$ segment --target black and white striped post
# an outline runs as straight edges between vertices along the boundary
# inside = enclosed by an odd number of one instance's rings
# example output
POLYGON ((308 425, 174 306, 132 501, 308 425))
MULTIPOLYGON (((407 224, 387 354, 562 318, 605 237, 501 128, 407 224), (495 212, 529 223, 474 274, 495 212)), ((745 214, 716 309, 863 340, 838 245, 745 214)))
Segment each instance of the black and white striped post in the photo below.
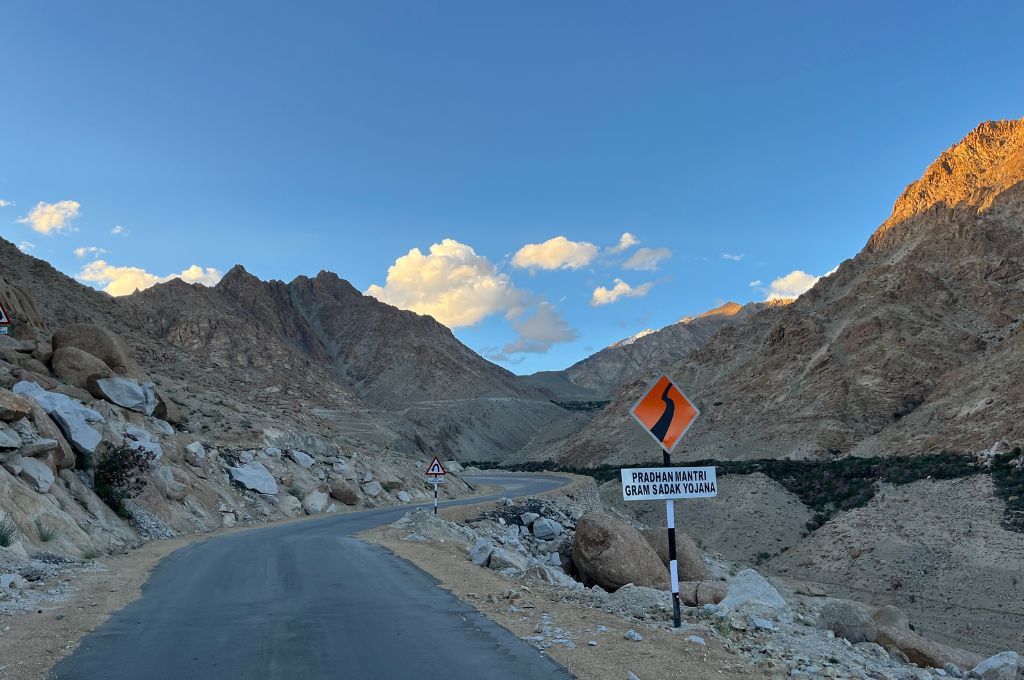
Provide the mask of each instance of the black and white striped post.
POLYGON ((438 495, 439 477, 435 475, 432 477, 434 494, 433 514, 437 516, 438 510, 438 495))
MULTIPOLYGON (((675 628, 681 628, 681 612, 679 594, 679 585, 675 527, 674 498, 666 501, 666 520, 669 554, 669 564, 670 578, 673 606, 673 619, 675 628)), ((671 467, 671 456, 667 451, 663 451, 663 461, 666 468, 671 467)))

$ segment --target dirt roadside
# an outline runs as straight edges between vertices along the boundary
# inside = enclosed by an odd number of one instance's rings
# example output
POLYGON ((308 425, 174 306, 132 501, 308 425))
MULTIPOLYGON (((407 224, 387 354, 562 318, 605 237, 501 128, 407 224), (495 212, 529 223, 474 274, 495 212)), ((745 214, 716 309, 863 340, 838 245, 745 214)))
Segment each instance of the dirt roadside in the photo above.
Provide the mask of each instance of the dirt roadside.
MULTIPOLYGON (((71 591, 70 597, 61 601, 43 601, 36 609, 0 616, 0 680, 37 680, 45 678, 54 665, 77 648, 83 637, 103 624, 109 616, 138 598, 152 570, 163 558, 188 545, 226 535, 273 526, 323 519, 326 515, 315 515, 262 524, 222 529, 212 532, 151 541, 125 553, 105 557, 84 567, 72 568, 45 583, 47 589, 61 584, 71 591)), ((500 493, 500 488, 477 485, 475 496, 484 496, 500 493)), ((112 667, 112 677, 116 677, 116 668, 112 667)))
MULTIPOLYGON (((527 586, 469 562, 464 551, 450 544, 430 542, 412 542, 401 540, 406 532, 383 526, 361 533, 359 538, 379 544, 434 576, 442 587, 469 604, 487 617, 520 637, 532 636, 545 614, 552 625, 563 629, 576 644, 575 648, 556 644, 543 651, 582 680, 626 680, 630 671, 642 680, 662 678, 721 678, 729 680, 769 677, 765 671, 735 656, 709 638, 704 646, 687 640, 690 631, 681 634, 648 626, 640 621, 629 622, 612 614, 563 600, 558 588, 532 582, 527 586), (626 640, 624 635, 631 628, 644 636, 642 641, 626 640)), ((474 505, 443 509, 440 514, 451 521, 462 522, 500 504, 483 503, 474 505)), ((574 480, 568 486, 538 496, 572 495, 594 480, 573 475, 562 475, 574 480)))

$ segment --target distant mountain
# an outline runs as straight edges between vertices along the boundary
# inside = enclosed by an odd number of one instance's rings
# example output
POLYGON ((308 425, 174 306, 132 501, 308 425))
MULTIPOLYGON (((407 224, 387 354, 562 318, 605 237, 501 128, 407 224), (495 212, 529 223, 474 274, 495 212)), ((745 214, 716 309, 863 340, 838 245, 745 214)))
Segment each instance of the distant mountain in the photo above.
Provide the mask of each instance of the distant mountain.
MULTIPOLYGON (((745 323, 722 328, 703 347, 670 365, 670 371, 699 404, 703 414, 678 448, 678 458, 824 457, 835 455, 899 454, 926 451, 987 449, 999 440, 1010 446, 1024 445, 1024 390, 1018 377, 1024 369, 1024 235, 1024 120, 985 122, 939 157, 897 200, 891 216, 874 232, 861 252, 789 306, 766 309, 745 323)), ((647 380, 637 375, 596 420, 558 449, 557 457, 572 464, 613 463, 658 458, 650 443, 625 413, 647 380)))

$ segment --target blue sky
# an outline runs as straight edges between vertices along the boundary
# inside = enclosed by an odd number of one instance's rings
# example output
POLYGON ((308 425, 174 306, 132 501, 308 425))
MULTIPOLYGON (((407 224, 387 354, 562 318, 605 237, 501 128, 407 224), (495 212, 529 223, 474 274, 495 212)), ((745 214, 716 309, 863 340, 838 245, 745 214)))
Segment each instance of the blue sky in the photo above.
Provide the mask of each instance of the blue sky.
POLYGON ((774 280, 796 271, 820 276, 859 250, 902 190, 935 156, 982 120, 1023 116, 1024 4, 987 3, 983 12, 963 3, 921 2, 794 3, 420 2, 359 3, 95 2, 6 3, 0 10, 0 202, 0 234, 98 288, 146 285, 173 274, 208 283, 239 261, 259 277, 284 279, 328 269, 382 298, 444 317, 464 342, 518 372, 561 368, 616 340, 729 301, 764 300, 774 280), (640 242, 610 253, 625 232, 640 242))

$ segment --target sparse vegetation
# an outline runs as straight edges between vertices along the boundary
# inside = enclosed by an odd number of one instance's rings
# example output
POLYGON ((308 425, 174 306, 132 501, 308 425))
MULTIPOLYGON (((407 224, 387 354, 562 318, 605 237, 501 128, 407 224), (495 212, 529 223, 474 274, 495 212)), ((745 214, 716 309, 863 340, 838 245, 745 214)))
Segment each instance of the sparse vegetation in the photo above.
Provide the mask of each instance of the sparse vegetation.
POLYGON ((589 412, 602 410, 612 401, 608 400, 563 401, 550 400, 555 404, 564 409, 570 411, 576 411, 589 412))
POLYGON ((44 543, 52 541, 58 534, 57 529, 53 526, 44 522, 40 518, 35 521, 37 531, 40 541, 44 542, 44 543))
POLYGON ((130 517, 126 504, 127 500, 138 495, 145 488, 146 483, 142 476, 149 468, 153 461, 153 455, 146 451, 126 446, 109 448, 97 457, 94 473, 94 489, 97 496, 121 517, 126 518, 130 517))
POLYGON ((20 532, 18 525, 9 517, 0 520, 0 547, 8 548, 12 545, 20 532))
POLYGON ((94 560, 102 556, 102 552, 94 548, 90 548, 82 551, 82 560, 87 561, 94 560))

